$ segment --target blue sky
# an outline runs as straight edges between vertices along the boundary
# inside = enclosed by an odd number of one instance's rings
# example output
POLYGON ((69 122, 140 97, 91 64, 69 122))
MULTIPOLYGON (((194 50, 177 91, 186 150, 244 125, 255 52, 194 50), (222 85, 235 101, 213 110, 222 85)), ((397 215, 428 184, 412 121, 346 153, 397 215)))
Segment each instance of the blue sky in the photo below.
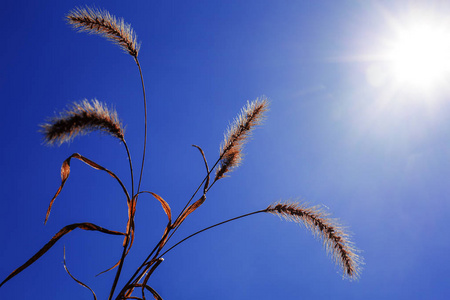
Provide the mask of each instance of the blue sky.
MULTIPOLYGON (((132 25, 142 43, 139 57, 145 79, 148 98, 149 136, 143 188, 161 195, 177 215, 204 176, 204 164, 193 143, 203 148, 210 163, 216 161, 224 131, 247 101, 265 95, 271 100, 271 109, 263 126, 257 129, 247 145, 243 165, 215 185, 203 206, 193 213, 176 234, 174 241, 212 224, 259 209, 277 201, 296 200, 322 206, 348 228, 365 261, 359 282, 346 281, 318 241, 304 228, 269 215, 257 215, 228 224, 198 236, 169 252, 149 283, 166 299, 446 299, 450 296, 449 264, 450 238, 445 230, 449 211, 450 141, 447 130, 450 126, 449 77, 448 71, 425 88, 396 79, 384 52, 410 20, 445 22, 450 6, 442 1, 199 1, 55 1, 38 2, 6 0, 1 4, 0 21, 3 32, 0 66, 0 92, 3 109, 0 127, 4 128, 0 159, 2 196, 0 224, 2 240, 0 274, 1 280, 35 253, 64 225, 88 221, 112 230, 124 230, 126 223, 126 203, 114 179, 73 160, 70 178, 55 203, 47 225, 42 225, 49 201, 59 186, 61 163, 75 151, 114 171, 130 186, 127 159, 122 145, 109 136, 93 133, 56 148, 43 145, 38 125, 66 108, 71 102, 95 98, 114 106, 126 127, 126 136, 136 169, 141 158, 143 129, 143 111, 139 74, 132 58, 103 38, 75 32, 65 23, 64 16, 76 6, 90 5, 106 9, 132 25)), ((90 293, 72 281, 62 265, 64 244, 70 273, 94 288, 100 300, 106 298, 115 272, 94 276, 116 262, 122 251, 122 238, 76 230, 59 241, 44 257, 0 288, 0 299, 91 299, 90 293)), ((121 283, 133 272, 162 235, 167 220, 158 202, 148 196, 139 199, 136 221, 136 240, 124 267, 121 283)))

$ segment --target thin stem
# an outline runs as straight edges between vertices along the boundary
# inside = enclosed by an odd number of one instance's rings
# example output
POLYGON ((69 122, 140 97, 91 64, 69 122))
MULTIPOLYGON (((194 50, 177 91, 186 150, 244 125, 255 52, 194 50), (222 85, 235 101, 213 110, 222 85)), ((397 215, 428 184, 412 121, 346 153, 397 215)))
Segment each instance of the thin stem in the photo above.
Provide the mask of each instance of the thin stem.
POLYGON ((129 242, 129 235, 127 235, 126 238, 126 242, 123 248, 123 251, 116 275, 109 295, 108 300, 111 300, 114 293, 114 291, 118 282, 124 261, 125 256, 127 247, 129 242))
MULTIPOLYGON (((139 180, 137 189, 137 193, 139 193, 143 173, 145 157, 146 150, 147 134, 147 108, 146 99, 145 86, 141 67, 137 55, 134 58, 139 70, 141 81, 142 88, 143 92, 144 108, 144 139, 143 152, 142 161, 139 180)), ((111 300, 115 290, 122 268, 126 254, 126 252, 130 240, 129 233, 128 233, 119 265, 111 291, 108 300, 111 300)), ((132 197, 131 201, 137 201, 137 196, 134 200, 134 180, 132 179, 133 190, 132 197)), ((130 218, 132 218, 135 216, 131 213, 130 218)), ((130 168, 131 166, 131 158, 130 160, 130 168)), ((128 146, 127 151, 128 153, 128 146)))
POLYGON ((144 108, 144 140, 143 153, 141 169, 140 174, 137 191, 139 194, 143 173, 144 165, 146 149, 147 135, 147 108, 146 97, 144 81, 141 67, 138 59, 135 56, 135 60, 137 65, 138 66, 140 75, 142 88, 143 92, 144 108))
POLYGON ((180 244, 198 234, 213 228, 232 221, 242 218, 252 215, 260 213, 265 212, 268 210, 266 209, 262 210, 261 210, 249 213, 236 217, 232 218, 227 220, 208 227, 194 233, 190 235, 178 242, 163 253, 158 257, 160 258, 166 254, 174 248, 180 244))
POLYGON ((142 269, 147 263, 147 262, 153 254, 160 246, 165 237, 164 235, 161 239, 148 256, 140 266, 135 272, 129 280, 124 286, 120 293, 118 294, 120 295, 125 292, 127 288, 142 269))
MULTIPOLYGON (((183 209, 175 220, 179 220, 178 219, 187 208, 193 199, 204 183, 209 177, 210 175, 222 158, 222 156, 219 157, 219 158, 212 167, 204 178, 202 182, 200 183, 198 187, 189 200, 183 209)), ((175 233, 177 231, 181 224, 177 227, 175 228, 168 238, 166 242, 167 243, 175 233)), ((209 191, 212 186, 217 180, 213 180, 215 181, 209 186, 204 194, 205 194, 209 191)))
POLYGON ((129 149, 125 140, 124 138, 122 141, 126 149, 127 154, 129 162, 130 170, 131 179, 132 191, 132 196, 134 196, 134 177, 132 163, 131 156, 129 150, 129 149))
MULTIPOLYGON (((142 290, 142 294, 143 298, 145 298, 144 291, 144 287, 147 286, 147 283, 150 277, 155 270, 160 264, 160 263, 165 260, 163 258, 159 258, 156 262, 151 268, 148 273, 145 277, 145 278, 142 284, 143 284, 142 290)), ((145 275, 145 272, 144 273, 145 275)))
MULTIPOLYGON (((118 282, 123 265, 126 254, 126 252, 130 238, 129 237, 129 233, 127 233, 126 242, 124 245, 122 254, 116 275, 111 289, 110 294, 108 299, 111 300, 113 296, 116 286, 118 282)), ((125 147, 127 154, 129 162, 131 179, 132 191, 132 197, 135 197, 134 196, 134 176, 131 157, 129 150, 129 149, 125 140, 126 139, 122 139, 122 141, 125 147)), ((135 201, 131 197, 130 201, 135 201)), ((128 204, 131 205, 131 203, 128 204)))
MULTIPOLYGON (((158 243, 131 277, 127 283, 125 284, 123 288, 119 294, 119 296, 125 292, 128 286, 132 283, 134 279, 140 272, 152 256, 158 249, 164 237, 158 242, 158 243)), ((220 156, 199 185, 185 206, 178 216, 175 220, 177 220, 186 209, 197 193, 198 192, 205 182, 222 158, 222 156, 220 156)), ((171 238, 178 228, 179 226, 178 227, 174 229, 167 239, 166 244, 171 238)), ((136 196, 140 194, 139 189, 138 190, 136 196)), ((141 176, 142 174, 142 168, 141 170, 141 176)), ((171 231, 169 229, 169 231, 167 234, 171 231)), ((208 190, 209 192, 209 187, 208 190)), ((155 256, 156 257, 157 253, 155 256)))
MULTIPOLYGON (((249 213, 236 217, 229 219, 219 223, 213 225, 196 232, 183 239, 168 249, 163 254, 159 255, 159 253, 161 249, 158 250, 150 262, 157 261, 174 248, 180 244, 196 235, 213 228, 232 221, 252 215, 268 211, 265 209, 249 213), (159 256, 159 257, 157 258, 155 257, 159 256)), ((145 266, 149 263, 147 261, 158 248, 160 243, 153 249, 153 250, 144 262, 130 279, 119 294, 120 296, 124 292, 144 266, 145 266)), ((135 279, 135 284, 141 280, 144 275, 143 273, 142 275, 135 279)), ((144 274, 145 272, 147 270, 144 270, 144 274)), ((160 242, 163 240, 162 238, 160 242)), ((156 265, 155 268, 156 270, 156 265)))

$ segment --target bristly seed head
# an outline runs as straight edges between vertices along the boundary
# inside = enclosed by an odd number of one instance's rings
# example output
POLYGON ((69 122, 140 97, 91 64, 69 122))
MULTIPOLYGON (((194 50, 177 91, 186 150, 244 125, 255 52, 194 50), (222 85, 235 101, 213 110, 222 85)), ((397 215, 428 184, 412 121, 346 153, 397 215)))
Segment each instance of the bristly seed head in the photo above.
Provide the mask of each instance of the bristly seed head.
POLYGON ((352 279, 358 279, 360 271, 360 264, 362 264, 362 258, 356 253, 360 252, 354 247, 352 242, 349 240, 349 236, 335 220, 328 218, 328 214, 324 213, 319 207, 308 207, 303 204, 295 203, 274 203, 267 208, 265 212, 275 214, 288 220, 304 224, 306 228, 310 229, 314 234, 322 239, 327 252, 333 256, 335 261, 343 270, 343 276, 352 279))
POLYGON ((255 126, 260 124, 264 118, 264 114, 268 109, 268 102, 266 98, 261 99, 257 99, 251 102, 247 102, 247 105, 241 111, 240 115, 235 119, 233 124, 228 129, 220 149, 220 163, 216 171, 215 181, 224 177, 241 163, 243 154, 242 153, 242 148, 247 141, 251 134, 251 133, 255 126))
POLYGON ((69 24, 70 24, 75 28, 93 34, 98 34, 103 36, 120 46, 123 50, 131 55, 136 59, 139 51, 140 45, 137 41, 137 37, 134 31, 129 24, 126 24, 123 19, 112 16, 108 11, 87 7, 85 8, 76 8, 69 12, 66 18, 69 24))
POLYGON ((70 109, 61 113, 60 116, 52 118, 48 123, 40 125, 41 131, 44 135, 44 139, 47 144, 52 145, 56 143, 60 145, 65 142, 69 142, 76 136, 80 134, 86 134, 93 131, 98 130, 105 132, 123 141, 124 141, 124 130, 121 123, 119 121, 116 110, 108 109, 106 105, 95 99, 90 102, 88 100, 84 100, 80 103, 74 103, 70 109))

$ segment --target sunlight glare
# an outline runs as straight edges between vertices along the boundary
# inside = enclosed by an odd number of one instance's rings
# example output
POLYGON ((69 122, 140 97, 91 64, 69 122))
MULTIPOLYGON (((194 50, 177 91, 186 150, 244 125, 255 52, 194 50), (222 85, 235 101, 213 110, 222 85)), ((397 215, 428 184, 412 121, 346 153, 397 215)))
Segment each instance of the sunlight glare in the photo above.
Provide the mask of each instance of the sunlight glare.
POLYGON ((411 25, 399 31, 398 39, 393 44, 392 50, 389 56, 392 62, 392 66, 395 78, 400 84, 404 84, 422 89, 428 89, 434 87, 450 75, 450 34, 442 28, 429 22, 423 22, 423 20, 416 25, 411 25))

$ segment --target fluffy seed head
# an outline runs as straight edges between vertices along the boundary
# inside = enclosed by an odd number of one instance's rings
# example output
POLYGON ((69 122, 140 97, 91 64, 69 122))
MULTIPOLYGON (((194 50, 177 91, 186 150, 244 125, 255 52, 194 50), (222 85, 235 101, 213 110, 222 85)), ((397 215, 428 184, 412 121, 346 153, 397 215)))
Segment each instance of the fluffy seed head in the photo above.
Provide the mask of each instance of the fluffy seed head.
POLYGON ((288 220, 304 224, 306 228, 310 229, 315 235, 322 239, 327 252, 331 254, 335 261, 343 270, 343 276, 352 279, 358 278, 362 261, 352 243, 349 239, 349 235, 343 231, 342 226, 338 224, 335 220, 328 218, 328 214, 324 213, 319 207, 307 207, 306 205, 297 203, 276 203, 271 205, 267 208, 266 212, 275 214, 288 220))
POLYGON ((225 177, 228 172, 230 172, 240 164, 242 160, 242 148, 250 136, 255 126, 260 124, 264 118, 264 114, 268 109, 268 100, 264 98, 262 99, 257 99, 251 102, 247 102, 247 104, 228 129, 220 149, 220 162, 216 172, 215 180, 225 177))
POLYGON ((69 142, 77 135, 82 134, 86 134, 95 130, 99 130, 109 134, 123 141, 124 141, 124 129, 118 119, 117 112, 112 109, 108 109, 106 105, 94 99, 90 103, 87 99, 79 103, 74 103, 70 109, 61 113, 59 116, 53 118, 47 123, 40 125, 46 143, 50 145, 56 144, 60 145, 65 142, 69 142))
POLYGON ((85 8, 76 8, 69 12, 66 18, 69 24, 71 24, 74 28, 93 34, 98 34, 103 36, 120 46, 125 51, 134 57, 137 58, 140 46, 137 42, 137 37, 134 31, 129 24, 126 24, 123 19, 112 16, 108 11, 87 7, 85 8))

